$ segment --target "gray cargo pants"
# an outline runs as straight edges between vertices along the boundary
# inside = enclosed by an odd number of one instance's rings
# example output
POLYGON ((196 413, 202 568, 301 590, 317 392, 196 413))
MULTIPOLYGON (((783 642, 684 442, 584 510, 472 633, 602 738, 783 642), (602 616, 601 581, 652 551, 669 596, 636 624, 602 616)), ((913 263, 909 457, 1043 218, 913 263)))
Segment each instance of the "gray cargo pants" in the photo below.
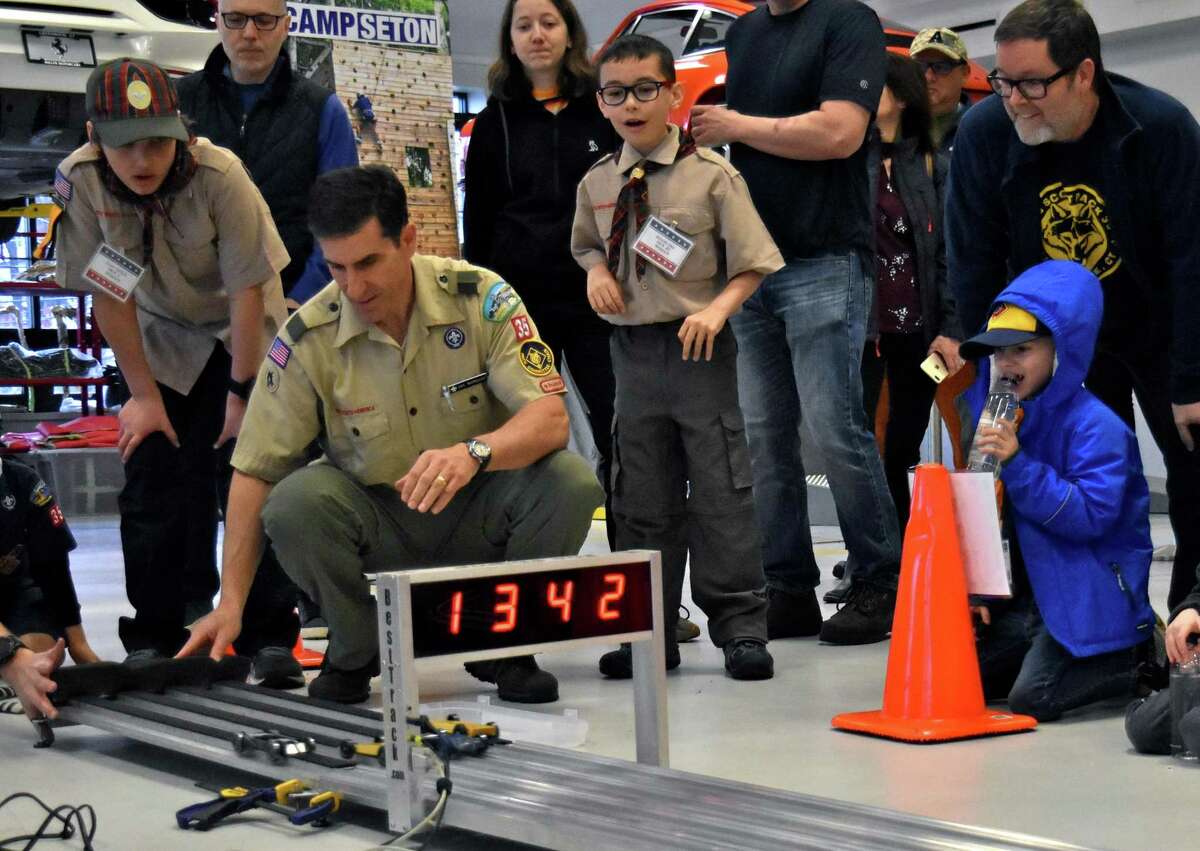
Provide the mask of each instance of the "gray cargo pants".
POLYGON ((318 604, 331 629, 327 655, 331 666, 347 671, 363 667, 379 652, 375 606, 363 573, 422 567, 576 555, 584 542, 596 507, 604 503, 604 494, 591 468, 580 456, 560 450, 523 469, 480 473, 457 494, 441 514, 421 514, 408 508, 391 485, 366 486, 334 466, 318 462, 288 475, 272 489, 262 513, 264 526, 282 566, 295 583, 318 604))

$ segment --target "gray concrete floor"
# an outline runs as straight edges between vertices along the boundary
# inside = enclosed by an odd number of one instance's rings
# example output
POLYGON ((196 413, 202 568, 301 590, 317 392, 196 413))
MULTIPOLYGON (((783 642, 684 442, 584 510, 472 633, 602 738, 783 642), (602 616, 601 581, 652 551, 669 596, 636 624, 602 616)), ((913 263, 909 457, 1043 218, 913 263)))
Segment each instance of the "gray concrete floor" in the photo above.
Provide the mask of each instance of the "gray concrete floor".
MULTIPOLYGON (((1022 735, 929 746, 913 746, 832 731, 828 721, 838 712, 879 707, 889 644, 847 648, 823 646, 811 639, 774 642, 777 677, 763 683, 738 683, 724 677, 721 653, 704 638, 682 647, 683 665, 668 678, 671 764, 674 768, 965 823, 1024 832, 1098 848, 1194 847, 1200 767, 1131 753, 1122 729, 1123 701, 1097 706, 1022 735)), ((293 848, 297 839, 331 849, 361 849, 386 839, 381 820, 366 817, 325 832, 297 831, 272 814, 250 815, 209 834, 179 834, 173 826, 173 811, 208 796, 192 785, 201 778, 225 783, 225 770, 83 728, 63 731, 54 750, 33 751, 30 727, 20 718, 0 715, 0 798, 17 790, 32 791, 51 804, 91 802, 99 814, 98 847, 138 849, 180 844, 190 849, 293 848)), ((541 664, 559 676, 562 701, 550 709, 576 708, 590 726, 584 751, 633 759, 632 689, 626 684, 602 680, 596 672, 596 651, 545 654, 541 664)), ((130 611, 125 599, 116 518, 95 518, 72 523, 80 545, 72 567, 93 645, 106 658, 121 659, 115 617, 130 611)), ((472 700, 491 690, 455 667, 422 678, 421 700, 472 700)), ((28 831, 42 819, 29 803, 12 803, 0 811, 0 837, 28 831)), ((817 556, 825 574, 844 553, 836 528, 813 527, 817 556)), ((1155 563, 1151 583, 1152 602, 1163 613, 1169 564, 1155 563)), ((601 552, 606 549, 601 524, 595 524, 584 552, 601 552)), ((1172 540, 1164 517, 1153 519, 1156 544, 1172 540)))

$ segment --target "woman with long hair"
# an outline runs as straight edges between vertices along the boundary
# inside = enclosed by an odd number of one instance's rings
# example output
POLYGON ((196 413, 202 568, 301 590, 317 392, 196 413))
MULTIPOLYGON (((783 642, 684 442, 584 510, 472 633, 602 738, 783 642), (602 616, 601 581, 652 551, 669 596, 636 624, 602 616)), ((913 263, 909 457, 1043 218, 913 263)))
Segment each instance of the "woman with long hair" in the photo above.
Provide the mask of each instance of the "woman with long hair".
POLYGON ((927 86, 920 65, 908 58, 890 53, 886 81, 876 118, 877 134, 871 164, 875 202, 876 283, 873 314, 869 316, 868 342, 862 365, 864 399, 869 423, 874 423, 883 380, 888 383, 888 411, 883 453, 885 471, 902 531, 909 516, 908 468, 920 461, 920 446, 927 427, 936 385, 921 369, 921 362, 936 353, 951 373, 963 365, 957 350, 961 333, 947 277, 942 216, 947 161, 944 155, 937 154, 931 138, 931 116, 927 86))
POLYGON ((571 222, 575 216, 575 190, 583 175, 600 158, 617 147, 617 137, 595 103, 595 74, 587 56, 588 37, 572 0, 507 0, 500 26, 499 56, 486 76, 491 95, 475 122, 467 152, 466 208, 463 212, 464 252, 469 261, 500 273, 517 291, 560 366, 564 360, 584 404, 600 461, 599 475, 607 493, 612 441, 613 376, 607 340, 612 327, 597 316, 587 301, 587 277, 571 257, 571 222))
POLYGON ((616 148, 616 134, 597 109, 595 75, 587 54, 587 39, 582 21, 571 0, 507 0, 499 33, 499 55, 488 74, 490 96, 486 106, 476 117, 466 163, 464 226, 466 260, 500 273, 520 294, 540 333, 560 365, 564 360, 585 407, 600 460, 598 473, 607 493, 615 387, 609 351, 610 325, 597 317, 586 300, 586 276, 569 253, 578 182, 593 163, 616 148))

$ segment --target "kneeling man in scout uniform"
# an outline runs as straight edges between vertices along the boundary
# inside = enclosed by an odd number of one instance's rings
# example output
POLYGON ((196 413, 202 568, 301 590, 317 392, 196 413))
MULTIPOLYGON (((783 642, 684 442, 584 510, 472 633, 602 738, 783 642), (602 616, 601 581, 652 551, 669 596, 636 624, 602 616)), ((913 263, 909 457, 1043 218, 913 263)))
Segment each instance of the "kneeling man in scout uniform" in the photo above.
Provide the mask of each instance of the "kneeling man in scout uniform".
MULTIPOLYGON (((118 499, 128 598, 137 615, 120 619, 120 636, 133 661, 175 654, 187 640, 185 625, 210 611, 217 587, 216 544, 218 514, 231 474, 228 459, 240 428, 251 383, 271 339, 286 316, 279 273, 289 260, 261 195, 235 154, 190 135, 179 113, 175 90, 164 71, 152 63, 122 58, 99 66, 89 77, 86 90, 88 141, 60 164, 54 185, 63 213, 56 223, 57 281, 61 286, 91 290, 98 324, 111 347, 133 395, 120 410, 120 448, 127 478, 118 499)), ((294 589, 276 565, 267 564, 250 603, 255 615, 236 649, 253 657, 256 675, 271 687, 303 687, 303 674, 290 652, 298 633, 294 589)))
MULTIPOLYGON (((309 695, 348 703, 364 701, 379 663, 374 603, 363 572, 577 554, 604 493, 584 459, 565 451, 568 429, 563 382, 517 294, 493 273, 462 262, 418 255, 404 189, 391 170, 379 165, 331 171, 317 180, 310 201, 310 225, 336 280, 298 310, 273 344, 259 373, 235 455, 220 604, 196 629, 184 653, 211 643, 215 656, 240 631, 245 600, 265 531, 289 575, 319 604, 331 627, 325 668, 309 686, 309 695), (307 448, 316 439, 325 456, 307 465, 307 448)), ((557 681, 528 657, 468 664, 473 676, 498 685, 501 699, 519 702, 556 701, 557 681)))

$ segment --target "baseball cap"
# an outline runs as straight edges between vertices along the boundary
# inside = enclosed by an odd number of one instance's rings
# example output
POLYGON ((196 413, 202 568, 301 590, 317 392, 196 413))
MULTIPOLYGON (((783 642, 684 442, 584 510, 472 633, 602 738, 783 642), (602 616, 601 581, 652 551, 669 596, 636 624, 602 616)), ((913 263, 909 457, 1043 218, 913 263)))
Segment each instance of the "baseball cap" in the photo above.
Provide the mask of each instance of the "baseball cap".
POLYGON ((968 53, 965 45, 960 36, 952 30, 943 27, 922 29, 913 40, 910 49, 910 55, 915 57, 919 53, 926 50, 934 50, 943 54, 952 59, 964 62, 968 60, 968 53))
POLYGON ((148 138, 171 138, 187 142, 190 136, 180 115, 178 100, 173 85, 165 72, 152 62, 122 58, 98 66, 89 77, 86 88, 86 104, 88 116, 98 130, 104 144, 117 147, 148 138))
POLYGON ((962 343, 959 350, 962 357, 973 359, 987 356, 995 349, 1019 344, 1039 337, 1052 336, 1051 331, 1032 314, 1025 310, 1012 304, 1000 303, 989 317, 986 330, 982 333, 962 343))

